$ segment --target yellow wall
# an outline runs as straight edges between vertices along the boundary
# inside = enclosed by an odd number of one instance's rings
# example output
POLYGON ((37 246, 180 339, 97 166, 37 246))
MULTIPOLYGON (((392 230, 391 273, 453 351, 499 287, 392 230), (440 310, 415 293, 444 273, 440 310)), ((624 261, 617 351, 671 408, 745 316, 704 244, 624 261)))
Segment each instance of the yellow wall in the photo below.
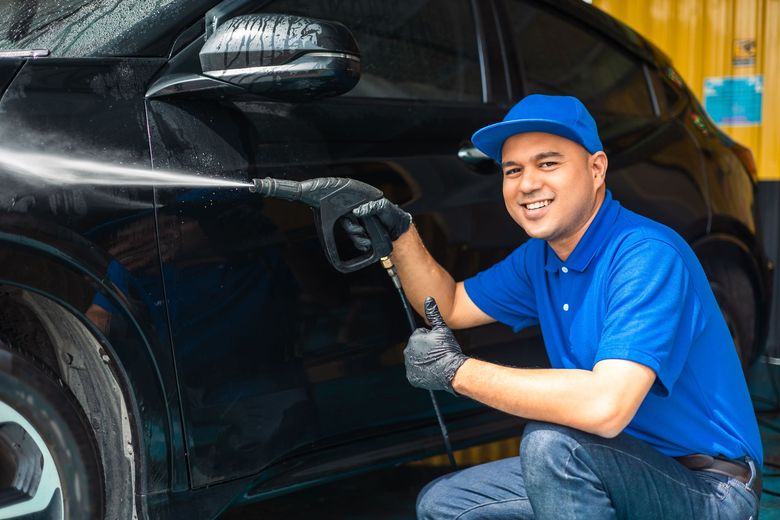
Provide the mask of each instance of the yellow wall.
POLYGON ((650 40, 671 58, 676 69, 699 99, 703 101, 702 92, 705 77, 763 75, 762 125, 738 127, 722 127, 730 136, 753 151, 761 180, 780 180, 780 0, 593 0, 593 4, 619 19, 650 40), (735 39, 756 39, 756 65, 736 66, 732 63, 735 39))

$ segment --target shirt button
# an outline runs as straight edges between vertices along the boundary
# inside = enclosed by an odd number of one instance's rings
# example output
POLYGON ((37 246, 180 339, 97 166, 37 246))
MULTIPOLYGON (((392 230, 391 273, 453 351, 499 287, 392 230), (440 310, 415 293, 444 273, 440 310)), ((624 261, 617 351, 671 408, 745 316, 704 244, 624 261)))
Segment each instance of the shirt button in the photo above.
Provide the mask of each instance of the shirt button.
POLYGON ((564 273, 568 273, 568 268, 564 266, 561 269, 562 272, 564 273))
POLYGON ((569 304, 567 303, 563 305, 563 311, 568 311, 569 309, 569 304))

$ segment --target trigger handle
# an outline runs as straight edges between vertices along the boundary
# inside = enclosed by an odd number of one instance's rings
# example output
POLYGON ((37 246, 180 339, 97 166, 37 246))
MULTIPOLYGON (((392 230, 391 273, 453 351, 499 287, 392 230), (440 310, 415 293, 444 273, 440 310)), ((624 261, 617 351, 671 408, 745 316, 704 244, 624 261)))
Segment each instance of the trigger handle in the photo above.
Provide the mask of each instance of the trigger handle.
POLYGON ((392 244, 388 232, 375 215, 360 219, 364 226, 371 242, 374 255, 378 255, 376 259, 388 256, 392 251, 392 244))
POLYGON ((387 232, 377 217, 371 216, 360 218, 360 222, 364 227, 370 239, 372 247, 370 251, 357 257, 343 261, 339 255, 334 234, 335 221, 342 216, 330 211, 328 206, 324 205, 320 211, 314 210, 317 233, 328 261, 334 268, 343 273, 349 273, 366 267, 389 255, 392 251, 392 243, 387 232))

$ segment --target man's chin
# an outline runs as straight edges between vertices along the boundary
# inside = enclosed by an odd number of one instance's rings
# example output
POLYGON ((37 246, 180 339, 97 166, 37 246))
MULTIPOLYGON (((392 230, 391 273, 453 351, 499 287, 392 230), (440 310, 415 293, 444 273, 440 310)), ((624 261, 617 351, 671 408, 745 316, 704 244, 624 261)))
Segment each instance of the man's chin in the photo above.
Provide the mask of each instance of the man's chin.
POLYGON ((547 241, 553 236, 549 230, 538 227, 532 226, 522 226, 525 232, 530 238, 534 238, 547 241))

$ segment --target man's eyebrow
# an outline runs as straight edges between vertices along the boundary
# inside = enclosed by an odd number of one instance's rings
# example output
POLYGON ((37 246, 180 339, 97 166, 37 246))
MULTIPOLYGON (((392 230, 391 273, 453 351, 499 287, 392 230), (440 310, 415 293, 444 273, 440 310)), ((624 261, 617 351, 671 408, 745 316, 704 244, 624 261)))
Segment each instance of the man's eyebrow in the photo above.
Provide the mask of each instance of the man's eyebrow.
POLYGON ((517 165, 517 163, 513 161, 505 161, 507 162, 502 162, 500 165, 502 168, 508 166, 513 166, 517 165))
POLYGON ((533 161, 537 161, 548 158, 553 157, 557 157, 562 158, 565 156, 559 152, 553 151, 548 151, 546 152, 542 152, 536 155, 532 158, 533 161))

